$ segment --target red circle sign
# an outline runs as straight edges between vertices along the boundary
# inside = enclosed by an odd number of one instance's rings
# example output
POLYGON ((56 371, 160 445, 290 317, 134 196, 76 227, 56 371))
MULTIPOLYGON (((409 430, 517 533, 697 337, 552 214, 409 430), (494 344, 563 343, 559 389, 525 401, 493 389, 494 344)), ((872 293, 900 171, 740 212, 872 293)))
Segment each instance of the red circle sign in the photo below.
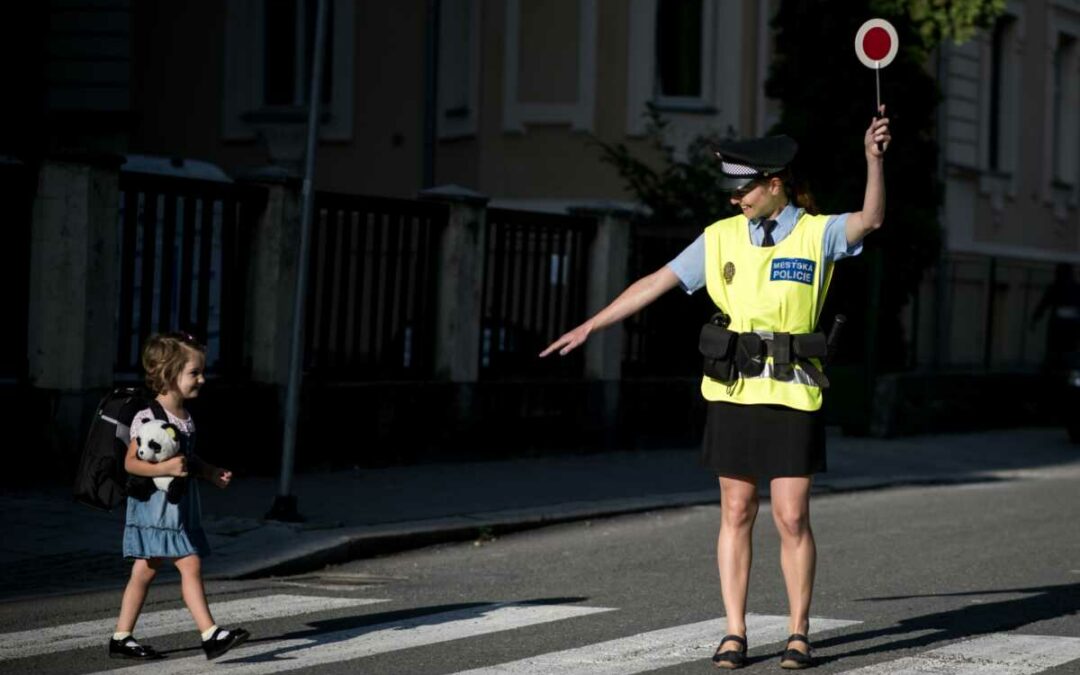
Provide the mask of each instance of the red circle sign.
POLYGON ((891 38, 887 31, 880 27, 874 27, 867 32, 863 39, 863 50, 869 58, 875 61, 881 61, 888 55, 891 45, 891 38))
POLYGON ((879 68, 889 65, 895 57, 898 50, 898 40, 896 30, 889 22, 882 19, 872 19, 865 22, 858 31, 855 40, 855 48, 857 56, 864 65, 871 68, 879 68))

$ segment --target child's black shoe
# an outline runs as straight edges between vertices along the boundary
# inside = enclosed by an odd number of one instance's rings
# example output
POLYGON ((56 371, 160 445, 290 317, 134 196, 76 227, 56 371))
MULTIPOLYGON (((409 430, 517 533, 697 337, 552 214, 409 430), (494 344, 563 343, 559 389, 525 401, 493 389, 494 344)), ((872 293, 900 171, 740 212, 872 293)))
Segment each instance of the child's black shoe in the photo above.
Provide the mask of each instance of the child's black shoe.
POLYGON ((218 628, 210 638, 202 641, 202 646, 207 659, 213 659, 222 655, 231 649, 245 642, 250 636, 249 632, 241 628, 227 629, 218 628))
POLYGON ((153 660, 165 657, 148 645, 141 645, 130 636, 122 640, 110 639, 108 653, 110 658, 135 659, 153 660))

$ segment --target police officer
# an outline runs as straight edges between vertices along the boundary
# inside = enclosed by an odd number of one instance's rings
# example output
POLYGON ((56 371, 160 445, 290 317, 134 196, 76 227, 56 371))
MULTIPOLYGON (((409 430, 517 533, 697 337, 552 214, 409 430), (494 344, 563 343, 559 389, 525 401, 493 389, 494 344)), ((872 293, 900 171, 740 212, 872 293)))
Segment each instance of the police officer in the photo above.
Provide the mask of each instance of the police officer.
POLYGON ((548 346, 539 356, 564 355, 583 344, 591 333, 636 313, 677 285, 690 294, 704 287, 716 305, 720 319, 710 333, 718 368, 704 374, 701 387, 707 408, 702 460, 718 477, 721 494, 721 522, 716 554, 728 628, 712 659, 717 667, 733 669, 747 664, 745 613, 751 558, 751 533, 759 507, 758 480, 768 480, 773 519, 780 537, 782 570, 790 607, 790 636, 781 657, 781 667, 796 669, 812 665, 809 616, 817 553, 809 519, 809 496, 813 474, 826 470, 825 437, 820 409, 827 380, 820 370, 823 342, 815 332, 835 261, 861 253, 863 237, 883 225, 885 201, 883 158, 891 139, 884 106, 863 134, 868 177, 861 211, 834 215, 819 215, 809 193, 799 187, 788 168, 798 148, 794 139, 784 136, 724 142, 716 148, 730 201, 741 213, 714 223, 669 264, 633 283, 601 311, 548 346))

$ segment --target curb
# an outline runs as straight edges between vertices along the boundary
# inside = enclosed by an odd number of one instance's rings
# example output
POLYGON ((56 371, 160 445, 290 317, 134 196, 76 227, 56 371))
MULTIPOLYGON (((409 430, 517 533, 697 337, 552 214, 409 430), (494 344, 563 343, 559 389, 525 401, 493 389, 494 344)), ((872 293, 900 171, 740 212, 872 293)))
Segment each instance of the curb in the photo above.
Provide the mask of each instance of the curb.
POLYGON ((307 573, 332 565, 445 543, 485 539, 494 536, 571 522, 651 511, 717 503, 715 490, 708 490, 599 502, 574 502, 516 510, 500 511, 396 524, 346 528, 331 535, 325 534, 310 537, 305 544, 294 548, 292 552, 250 563, 227 567, 207 575, 208 579, 242 580, 307 573))
MULTIPOLYGON (((291 551, 257 561, 240 563, 207 574, 206 579, 227 580, 246 580, 309 573, 333 565, 441 544, 468 541, 481 541, 495 536, 560 524, 660 510, 705 505, 719 505, 716 489, 596 502, 574 502, 516 510, 499 511, 382 525, 348 527, 331 533, 321 532, 309 536, 302 545, 292 547, 291 551)), ((1010 478, 990 472, 984 474, 948 475, 910 475, 885 478, 856 477, 818 483, 812 488, 811 495, 849 494, 889 488, 998 482, 1010 478)), ((764 499, 768 499, 768 485, 759 492, 764 499)))

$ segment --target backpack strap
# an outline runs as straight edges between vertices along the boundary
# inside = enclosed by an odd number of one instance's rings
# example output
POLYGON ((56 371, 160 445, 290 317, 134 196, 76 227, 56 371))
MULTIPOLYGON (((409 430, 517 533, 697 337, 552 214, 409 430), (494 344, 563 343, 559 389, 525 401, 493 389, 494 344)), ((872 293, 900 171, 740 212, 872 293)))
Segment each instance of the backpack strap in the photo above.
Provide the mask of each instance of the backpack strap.
POLYGON ((157 420, 168 422, 169 418, 162 405, 154 398, 149 399, 149 406, 155 417, 157 420))

